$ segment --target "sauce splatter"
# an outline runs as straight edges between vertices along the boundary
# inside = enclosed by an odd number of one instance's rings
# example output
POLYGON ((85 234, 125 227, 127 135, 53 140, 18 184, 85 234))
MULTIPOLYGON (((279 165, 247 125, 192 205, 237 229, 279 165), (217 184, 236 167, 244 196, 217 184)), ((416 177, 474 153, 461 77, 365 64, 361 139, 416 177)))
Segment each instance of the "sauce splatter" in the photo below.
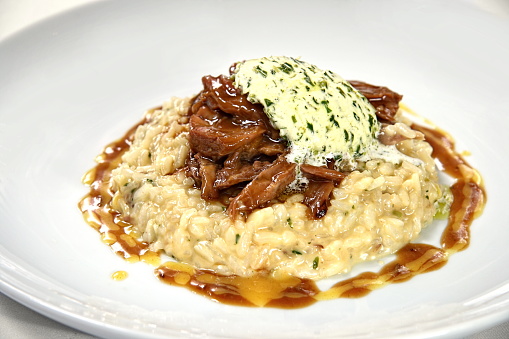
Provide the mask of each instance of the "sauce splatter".
POLYGON ((111 276, 112 279, 117 281, 121 281, 126 279, 128 277, 128 273, 125 271, 115 271, 111 276))

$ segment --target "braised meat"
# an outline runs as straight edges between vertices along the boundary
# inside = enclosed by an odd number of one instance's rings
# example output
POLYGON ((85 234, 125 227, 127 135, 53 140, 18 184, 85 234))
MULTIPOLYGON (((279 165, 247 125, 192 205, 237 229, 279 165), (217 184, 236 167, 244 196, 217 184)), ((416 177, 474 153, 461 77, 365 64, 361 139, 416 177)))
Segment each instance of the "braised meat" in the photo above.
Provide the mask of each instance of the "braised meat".
MULTIPOLYGON (((195 185, 201 189, 201 197, 207 200, 218 200, 227 205, 229 215, 234 218, 252 211, 257 208, 266 206, 279 197, 295 179, 297 164, 286 162, 287 144, 279 135, 279 131, 272 126, 261 105, 251 103, 233 84, 231 78, 222 75, 217 77, 207 76, 202 78, 203 89, 194 99, 189 112, 190 130, 189 134, 191 150, 187 163, 187 172, 195 181, 195 185)), ((311 218, 322 218, 326 213, 333 188, 347 175, 332 168, 302 164, 299 169, 310 182, 304 190, 304 202, 309 208, 308 213, 311 218)), ((384 87, 375 86, 353 80, 351 84, 367 97, 376 109, 378 119, 385 123, 392 123, 402 96, 384 87)))
POLYGON ((194 100, 189 113, 191 153, 187 163, 188 174, 194 178, 197 186, 201 188, 203 199, 214 200, 218 199, 229 204, 229 213, 233 216, 237 216, 239 212, 248 212, 269 202, 279 196, 284 189, 295 178, 295 164, 288 164, 282 156, 286 150, 286 144, 279 136, 279 132, 272 127, 261 105, 253 104, 234 87, 231 79, 222 75, 218 77, 206 76, 201 80, 204 88, 194 100))
POLYGON ((403 96, 385 87, 372 85, 361 81, 348 81, 351 85, 367 98, 370 103, 375 107, 378 120, 381 122, 395 123, 395 115, 399 108, 399 103, 403 96))

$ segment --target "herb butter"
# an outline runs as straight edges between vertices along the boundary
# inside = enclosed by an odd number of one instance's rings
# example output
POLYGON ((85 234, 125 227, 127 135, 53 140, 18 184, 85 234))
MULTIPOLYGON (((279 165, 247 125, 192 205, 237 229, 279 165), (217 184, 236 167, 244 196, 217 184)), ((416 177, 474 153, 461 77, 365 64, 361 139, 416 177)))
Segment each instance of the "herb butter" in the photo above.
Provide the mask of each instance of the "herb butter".
POLYGON ((262 104, 265 112, 274 126, 280 130, 280 135, 289 141, 290 151, 287 161, 322 166, 326 165, 327 158, 338 161, 355 159, 365 154, 368 148, 375 143, 380 126, 376 118, 375 109, 364 96, 338 75, 328 70, 324 71, 313 65, 290 57, 267 57, 238 63, 234 73, 234 85, 247 95, 250 102, 262 104))
POLYGON ((288 141, 290 150, 286 160, 295 163, 304 163, 317 166, 326 166, 329 161, 333 161, 337 170, 345 167, 356 168, 355 160, 364 161, 375 158, 383 159, 392 163, 398 163, 405 160, 417 165, 422 164, 421 160, 404 155, 393 146, 382 145, 377 138, 381 127, 376 116, 376 110, 367 99, 342 77, 328 70, 322 70, 313 65, 291 57, 266 57, 238 62, 233 73, 234 86, 246 94, 249 102, 261 104, 274 127, 280 130, 280 135, 288 141))

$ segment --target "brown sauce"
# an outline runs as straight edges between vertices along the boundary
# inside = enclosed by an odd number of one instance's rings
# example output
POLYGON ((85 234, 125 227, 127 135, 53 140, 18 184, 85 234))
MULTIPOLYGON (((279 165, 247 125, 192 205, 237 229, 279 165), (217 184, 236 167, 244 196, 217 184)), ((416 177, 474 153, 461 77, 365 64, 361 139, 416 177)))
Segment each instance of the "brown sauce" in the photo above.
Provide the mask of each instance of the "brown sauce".
POLYGON ((382 267, 379 272, 366 272, 349 279, 340 281, 327 290, 321 291, 312 280, 293 277, 274 278, 262 272, 252 277, 226 276, 220 275, 208 270, 198 270, 186 264, 167 262, 160 265, 160 258, 158 253, 150 251, 147 243, 139 241, 139 235, 134 232, 132 226, 110 207, 112 193, 109 188, 111 171, 117 166, 123 153, 127 150, 137 125, 127 132, 124 137, 106 147, 103 154, 97 158, 98 165, 85 175, 84 182, 90 186, 90 191, 83 199, 79 205, 86 221, 101 234, 102 239, 119 255, 131 262, 144 261, 156 266, 155 275, 161 280, 171 285, 185 287, 194 292, 220 302, 233 305, 287 308, 299 308, 308 306, 318 301, 340 298, 358 298, 388 284, 407 281, 417 275, 438 269, 445 265, 450 254, 466 249, 470 241, 470 227, 474 219, 482 212, 486 199, 480 176, 454 149, 454 143, 444 132, 418 125, 413 125, 414 129, 421 131, 434 150, 433 156, 441 162, 445 172, 457 180, 451 187, 454 198, 447 225, 442 235, 441 247, 417 243, 409 243, 396 253, 396 259, 382 267))

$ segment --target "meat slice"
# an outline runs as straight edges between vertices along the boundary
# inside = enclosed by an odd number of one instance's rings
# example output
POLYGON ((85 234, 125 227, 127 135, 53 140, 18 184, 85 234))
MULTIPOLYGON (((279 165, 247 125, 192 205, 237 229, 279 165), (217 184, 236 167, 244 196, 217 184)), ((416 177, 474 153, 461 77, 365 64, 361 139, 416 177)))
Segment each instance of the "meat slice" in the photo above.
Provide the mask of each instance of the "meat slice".
POLYGON ((299 166, 304 175, 309 178, 309 183, 304 193, 303 203, 308 207, 308 217, 315 219, 320 219, 327 213, 328 205, 333 188, 343 180, 347 175, 346 173, 340 172, 330 168, 314 166, 307 164, 303 164, 299 166))
POLYGON ((326 213, 328 208, 328 204, 332 191, 334 187, 334 182, 330 180, 322 181, 310 180, 310 181, 304 193, 304 197, 303 202, 308 208, 308 217, 315 219, 319 219, 323 217, 326 213))
POLYGON ((267 168, 257 175, 230 203, 228 207, 228 214, 234 219, 242 212, 247 212, 263 206, 279 196, 284 190, 295 178, 295 172, 296 164, 287 162, 281 155, 273 165, 267 168))
POLYGON ((201 195, 203 199, 210 200, 214 200, 218 198, 219 194, 215 187, 214 188, 214 183, 216 176, 217 165, 212 161, 203 157, 199 156, 197 158, 199 165, 199 173, 201 180, 201 195))
POLYGON ((222 190, 235 185, 243 182, 247 182, 253 180, 258 174, 271 165, 271 162, 267 161, 256 161, 252 163, 244 162, 239 162, 235 164, 235 167, 225 167, 218 171, 216 177, 214 184, 214 187, 220 190, 222 190))
POLYGON ((307 164, 303 164, 299 166, 301 170, 306 176, 319 180, 325 180, 337 183, 341 182, 345 178, 347 174, 340 172, 336 170, 323 167, 320 167, 307 164))
POLYGON ((396 123, 395 116, 399 108, 399 103, 403 96, 399 94, 387 88, 387 87, 371 85, 360 81, 348 81, 351 85, 367 98, 370 103, 375 107, 377 117, 382 122, 396 123))
POLYGON ((196 153, 200 153, 205 156, 215 160, 233 152, 245 145, 252 142, 264 133, 265 129, 260 126, 254 126, 251 128, 245 128, 231 124, 228 126, 216 124, 211 125, 206 121, 196 115, 192 115, 190 119, 190 142, 192 151, 196 153))
POLYGON ((220 77, 206 76, 201 79, 204 86, 204 90, 201 95, 205 101, 207 106, 213 109, 219 110, 225 113, 232 115, 234 119, 245 125, 251 123, 263 125, 267 131, 267 133, 271 138, 275 138, 279 137, 279 133, 272 125, 260 104, 254 104, 247 100, 247 95, 242 94, 240 90, 234 87, 232 79, 223 75, 218 76, 220 77))
POLYGON ((257 121, 263 120, 265 115, 262 109, 247 100, 247 96, 243 96, 239 90, 235 88, 231 79, 223 75, 217 76, 219 77, 206 76, 201 79, 204 86, 204 96, 207 100, 207 105, 213 109, 218 109, 224 112, 241 118, 246 120, 257 121))

